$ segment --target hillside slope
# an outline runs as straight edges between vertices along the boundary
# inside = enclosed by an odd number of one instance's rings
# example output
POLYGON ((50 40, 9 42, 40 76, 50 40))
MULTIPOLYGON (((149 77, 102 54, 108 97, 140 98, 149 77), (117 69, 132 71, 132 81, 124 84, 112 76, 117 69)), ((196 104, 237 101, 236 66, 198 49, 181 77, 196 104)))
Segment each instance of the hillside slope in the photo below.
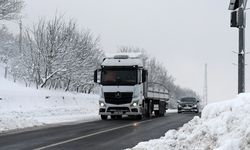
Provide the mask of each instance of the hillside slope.
POLYGON ((23 128, 43 125, 76 121, 86 121, 96 119, 98 118, 98 96, 96 95, 75 93, 42 89, 36 90, 38 89, 23 86, 23 85, 12 82, 3 78, 3 69, 0 65, 0 132, 4 132, 10 130, 23 128))

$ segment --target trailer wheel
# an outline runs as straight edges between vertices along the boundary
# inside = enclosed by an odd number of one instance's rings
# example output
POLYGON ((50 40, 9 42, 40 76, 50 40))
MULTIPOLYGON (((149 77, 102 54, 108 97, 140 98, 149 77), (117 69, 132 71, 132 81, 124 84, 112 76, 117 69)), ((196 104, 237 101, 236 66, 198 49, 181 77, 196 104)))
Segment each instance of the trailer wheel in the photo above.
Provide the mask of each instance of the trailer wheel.
POLYGON ((105 115, 101 115, 101 119, 103 120, 107 120, 107 117, 109 116, 105 115))
POLYGON ((160 115, 160 111, 158 110, 156 110, 154 111, 155 117, 159 117, 160 115))
POLYGON ((150 100, 146 100, 148 101, 145 101, 146 107, 145 106, 146 110, 145 116, 148 118, 152 117, 151 116, 152 110, 152 102, 150 100))
POLYGON ((161 103, 160 108, 161 108, 160 111, 160 115, 159 113, 160 117, 161 117, 165 116, 166 110, 166 102, 161 102, 160 105, 161 103))

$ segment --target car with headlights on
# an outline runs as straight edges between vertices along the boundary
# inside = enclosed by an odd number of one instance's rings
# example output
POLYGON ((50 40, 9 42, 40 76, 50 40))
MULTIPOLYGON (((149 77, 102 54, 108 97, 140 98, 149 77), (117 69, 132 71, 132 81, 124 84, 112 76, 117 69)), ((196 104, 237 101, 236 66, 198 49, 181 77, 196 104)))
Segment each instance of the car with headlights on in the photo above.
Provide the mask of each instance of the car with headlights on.
POLYGON ((179 100, 178 101, 178 106, 177 104, 178 112, 178 113, 185 112, 194 112, 198 113, 199 111, 199 100, 197 98, 193 97, 184 97, 179 100))

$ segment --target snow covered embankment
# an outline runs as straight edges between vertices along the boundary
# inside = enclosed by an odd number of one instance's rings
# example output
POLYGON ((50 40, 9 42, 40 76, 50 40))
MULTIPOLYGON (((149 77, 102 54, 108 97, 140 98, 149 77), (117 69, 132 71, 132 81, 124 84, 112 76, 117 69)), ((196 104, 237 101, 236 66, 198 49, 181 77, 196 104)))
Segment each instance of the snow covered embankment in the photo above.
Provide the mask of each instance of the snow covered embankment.
POLYGON ((204 108, 201 118, 196 117, 177 131, 175 130, 171 130, 166 133, 164 137, 146 142, 142 142, 133 148, 133 150, 249 150, 250 148, 250 94, 240 94, 238 97, 232 100, 215 103, 209 105, 204 108))
POLYGON ((52 90, 28 88, 23 86, 4 79, 0 77, 0 133, 15 129, 25 128, 50 124, 62 123, 76 121, 86 121, 93 120, 99 118, 98 113, 98 95, 80 94, 75 93, 60 91, 54 91, 52 90))

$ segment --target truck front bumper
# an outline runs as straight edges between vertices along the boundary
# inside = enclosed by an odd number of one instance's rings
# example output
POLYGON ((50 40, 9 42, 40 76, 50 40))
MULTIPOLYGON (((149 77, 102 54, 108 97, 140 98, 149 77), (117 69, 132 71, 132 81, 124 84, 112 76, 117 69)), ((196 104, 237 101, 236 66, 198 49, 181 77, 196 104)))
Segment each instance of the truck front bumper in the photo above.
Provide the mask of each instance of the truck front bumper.
POLYGON ((99 115, 139 115, 143 114, 140 112, 142 112, 140 107, 128 107, 116 106, 112 106, 110 107, 103 108, 105 107, 103 107, 99 109, 99 115))

